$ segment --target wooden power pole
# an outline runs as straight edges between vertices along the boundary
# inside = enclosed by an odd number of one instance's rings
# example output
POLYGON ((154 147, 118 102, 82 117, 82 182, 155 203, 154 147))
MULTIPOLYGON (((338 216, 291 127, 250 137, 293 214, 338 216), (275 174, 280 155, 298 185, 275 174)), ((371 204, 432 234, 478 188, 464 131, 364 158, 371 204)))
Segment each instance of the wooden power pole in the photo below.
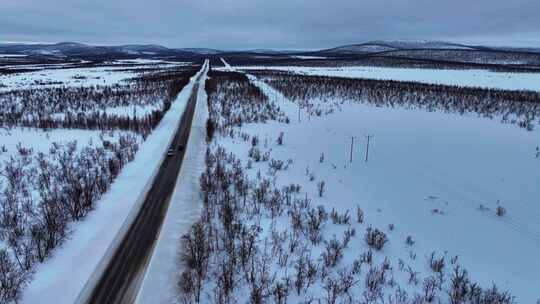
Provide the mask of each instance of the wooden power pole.
POLYGON ((367 143, 365 157, 365 162, 368 162, 369 153, 370 141, 371 138, 375 136, 373 135, 365 135, 365 136, 367 139, 367 143))
POLYGON ((353 157, 353 149, 355 136, 351 136, 350 154, 350 163, 352 163, 353 157))

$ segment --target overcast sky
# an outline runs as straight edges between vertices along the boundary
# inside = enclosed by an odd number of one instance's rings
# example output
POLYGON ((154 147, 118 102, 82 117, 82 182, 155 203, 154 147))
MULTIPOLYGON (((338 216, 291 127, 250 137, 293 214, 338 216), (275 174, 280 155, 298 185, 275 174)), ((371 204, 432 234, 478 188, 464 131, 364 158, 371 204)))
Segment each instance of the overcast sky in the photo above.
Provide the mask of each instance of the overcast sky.
POLYGON ((540 46, 540 0, 534 0, 263 0, 0 0, 0 41, 52 42, 71 41, 100 44, 151 43, 161 44, 172 47, 207 47, 227 49, 250 48, 319 48, 384 39, 425 39, 480 42, 524 46, 540 46))

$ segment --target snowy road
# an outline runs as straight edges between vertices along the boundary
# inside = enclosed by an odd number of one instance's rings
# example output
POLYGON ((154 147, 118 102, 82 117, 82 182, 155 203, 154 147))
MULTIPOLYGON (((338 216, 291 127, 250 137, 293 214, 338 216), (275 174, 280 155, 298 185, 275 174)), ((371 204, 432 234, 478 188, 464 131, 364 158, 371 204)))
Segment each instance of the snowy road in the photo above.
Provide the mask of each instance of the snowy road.
POLYGON ((185 149, 178 149, 179 145, 185 147, 188 141, 197 98, 199 85, 204 81, 208 66, 208 62, 206 62, 194 85, 185 111, 171 146, 175 149, 174 155, 170 156, 164 160, 150 190, 147 195, 140 212, 123 239, 119 248, 114 254, 105 271, 88 299, 81 299, 85 303, 133 303, 136 296, 160 231, 176 182, 184 157, 185 149))

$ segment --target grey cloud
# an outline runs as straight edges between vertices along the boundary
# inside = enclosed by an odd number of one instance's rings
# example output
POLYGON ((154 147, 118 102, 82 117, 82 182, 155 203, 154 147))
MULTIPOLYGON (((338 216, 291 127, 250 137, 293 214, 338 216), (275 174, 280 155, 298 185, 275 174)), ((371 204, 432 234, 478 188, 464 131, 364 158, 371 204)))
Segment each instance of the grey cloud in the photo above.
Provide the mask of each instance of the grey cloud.
POLYGON ((129 43, 158 43, 174 47, 256 48, 263 47, 304 48, 319 48, 378 39, 442 39, 459 40, 486 37, 502 40, 512 45, 518 38, 540 46, 540 2, 536 0, 474 0, 312 0, 308 1, 292 0, 203 0, 197 1, 183 0, 1 0, 0 5, 0 40, 71 41, 114 44, 129 43))

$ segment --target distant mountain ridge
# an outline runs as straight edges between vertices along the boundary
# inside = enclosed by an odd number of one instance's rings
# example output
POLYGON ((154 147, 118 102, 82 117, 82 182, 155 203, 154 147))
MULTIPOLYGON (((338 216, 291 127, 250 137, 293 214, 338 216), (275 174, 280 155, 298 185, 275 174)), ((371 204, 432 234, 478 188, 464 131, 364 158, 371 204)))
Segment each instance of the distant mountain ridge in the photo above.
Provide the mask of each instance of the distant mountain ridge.
POLYGON ((377 53, 428 50, 451 51, 473 51, 518 52, 540 53, 540 49, 534 48, 494 47, 476 45, 470 45, 441 41, 422 40, 418 41, 396 40, 376 40, 363 43, 339 46, 333 48, 311 51, 289 51, 273 49, 257 49, 230 51, 208 48, 169 48, 164 46, 152 44, 132 44, 113 46, 106 46, 92 45, 74 42, 63 42, 52 44, 40 43, 36 44, 18 43, 0 43, 0 54, 28 55, 37 56, 64 57, 121 56, 159 57, 176 56, 195 56, 228 54, 281 55, 312 55, 319 56, 376 54, 377 53))
POLYGON ((179 49, 172 49, 159 45, 150 44, 144 45, 133 44, 114 46, 98 46, 72 42, 62 42, 54 44, 35 44, 13 43, 8 43, 0 44, 0 54, 11 54, 51 56, 59 57, 88 56, 140 55, 163 56, 188 55, 193 55, 197 53, 179 49))
POLYGON ((505 47, 495 47, 479 45, 457 43, 441 41, 420 40, 420 41, 397 40, 393 41, 378 40, 357 44, 346 45, 317 51, 310 53, 323 54, 368 54, 382 52, 413 50, 436 50, 489 51, 529 52, 536 53, 540 53, 540 48, 527 48, 505 47))

